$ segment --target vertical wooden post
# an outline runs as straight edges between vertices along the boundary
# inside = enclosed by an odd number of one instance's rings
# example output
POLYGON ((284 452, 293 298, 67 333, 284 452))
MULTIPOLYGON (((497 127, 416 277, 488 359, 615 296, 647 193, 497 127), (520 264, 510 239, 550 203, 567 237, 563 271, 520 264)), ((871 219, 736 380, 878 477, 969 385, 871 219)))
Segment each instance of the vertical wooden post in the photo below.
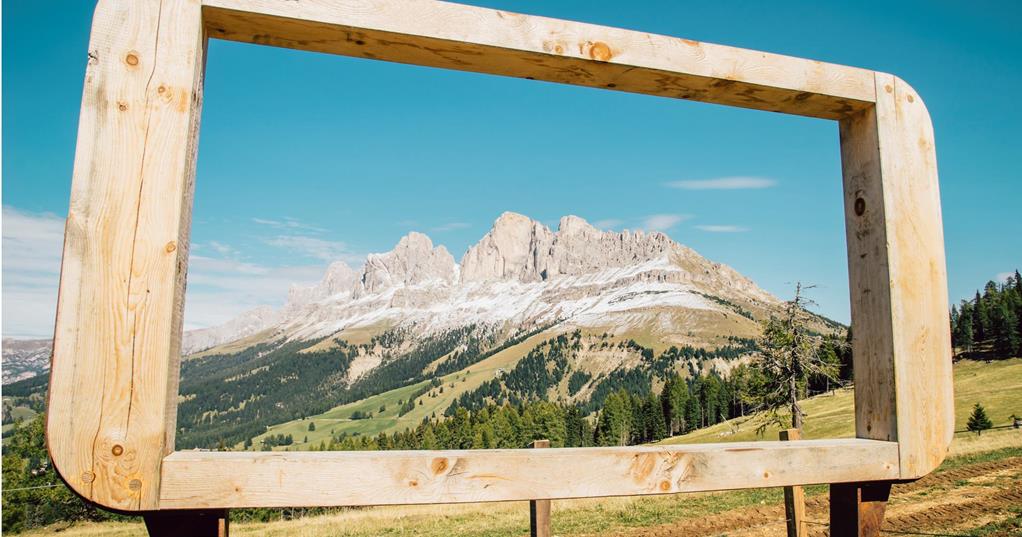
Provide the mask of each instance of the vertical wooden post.
MULTIPOLYGON (((805 511, 805 502, 804 491, 801 486, 789 486, 784 488, 785 507, 787 534, 788 537, 806 537, 807 533, 805 511)), ((779 432, 779 437, 781 441, 800 440, 800 431, 796 428, 785 430, 779 432)))
POLYGON ((830 489, 830 519, 831 537, 879 537, 891 486, 889 482, 859 483, 831 484, 830 489))
POLYGON ((147 512, 143 514, 146 527, 150 537, 229 537, 229 521, 228 510, 224 509, 218 510, 171 510, 147 512))
MULTIPOLYGON (((551 537, 550 523, 551 505, 551 500, 530 500, 530 531, 532 537, 551 537)), ((531 448, 549 448, 550 444, 549 440, 535 440, 532 444, 531 448)))

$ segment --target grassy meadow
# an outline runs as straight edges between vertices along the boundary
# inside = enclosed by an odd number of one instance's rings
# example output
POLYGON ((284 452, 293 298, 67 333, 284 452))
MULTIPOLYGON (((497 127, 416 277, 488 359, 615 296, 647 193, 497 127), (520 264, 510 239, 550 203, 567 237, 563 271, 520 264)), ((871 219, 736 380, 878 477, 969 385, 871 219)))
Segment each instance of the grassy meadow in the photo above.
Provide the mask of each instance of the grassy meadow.
MULTIPOLYGON (((338 510, 330 514, 267 523, 245 522, 232 524, 232 535, 256 537, 365 537, 378 535, 440 537, 463 535, 490 537, 528 534, 528 506, 526 502, 427 506, 399 506, 338 510)), ((758 510, 780 503, 782 496, 781 489, 758 489, 717 493, 554 501, 553 532, 557 535, 595 535, 628 531, 665 524, 673 524, 744 508, 758 510)), ((974 403, 981 402, 996 425, 1004 425, 1011 413, 1022 413, 1022 358, 987 363, 964 361, 955 365, 956 415, 961 430, 974 403)), ((989 431, 980 436, 970 433, 955 434, 949 458, 937 473, 987 461, 1022 457, 1022 431, 1009 428, 989 431)), ((818 396, 807 401, 808 418, 805 435, 811 438, 853 436, 852 390, 842 389, 830 395, 818 396)), ((111 537, 146 536, 143 526, 136 522, 82 523, 69 528, 48 528, 23 534, 32 537, 51 534, 58 529, 67 537, 111 537)), ((666 440, 667 444, 755 440, 758 421, 753 418, 730 424, 723 424, 687 435, 666 440)), ((387 398, 340 407, 320 416, 323 430, 329 431, 330 419, 340 419, 356 410, 367 410, 382 403, 393 407, 402 394, 392 392, 387 398)), ((826 486, 807 487, 809 498, 826 493, 826 486)), ((776 438, 776 431, 768 431, 762 438, 776 438)), ((499 358, 494 356, 495 361, 486 367, 498 367, 499 358)), ((906 498, 903 504, 922 500, 906 498)), ((942 496, 949 492, 938 488, 942 496)))
MULTIPOLYGON (((996 427, 1010 423, 1009 415, 1014 414, 1022 416, 1022 357, 1004 360, 987 362, 965 360, 954 364, 956 431, 964 431, 974 404, 981 403, 996 427)), ((854 437, 854 396, 851 387, 811 398, 804 403, 804 408, 808 415, 803 432, 803 438, 831 438, 854 437)), ((666 439, 660 444, 683 444, 738 441, 773 440, 778 438, 778 426, 769 426, 761 436, 756 431, 765 420, 759 416, 734 419, 687 434, 666 439)))

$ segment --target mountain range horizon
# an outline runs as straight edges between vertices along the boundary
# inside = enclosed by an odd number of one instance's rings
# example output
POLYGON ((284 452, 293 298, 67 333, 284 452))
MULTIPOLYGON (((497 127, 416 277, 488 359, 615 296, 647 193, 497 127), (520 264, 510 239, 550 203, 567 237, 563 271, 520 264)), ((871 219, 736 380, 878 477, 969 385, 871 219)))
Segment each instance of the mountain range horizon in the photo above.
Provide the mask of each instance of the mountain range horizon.
MULTIPOLYGON (((751 326, 725 332, 749 335, 759 327, 749 319, 775 307, 781 301, 727 265, 712 262, 660 231, 602 231, 576 215, 561 216, 556 230, 523 214, 505 211, 495 219, 491 228, 456 261, 444 245, 435 244, 426 233, 412 231, 402 236, 391 251, 368 254, 362 264, 354 268, 342 260, 331 261, 319 282, 310 286, 292 285, 283 307, 259 306, 219 325, 184 332, 181 353, 186 356, 261 334, 262 338, 313 339, 354 329, 415 324, 417 332, 430 333, 466 323, 513 324, 525 329, 560 320, 590 327, 598 324, 636 326, 648 321, 662 327, 686 324, 716 326, 719 322, 670 319, 652 312, 672 308, 686 310, 689 317, 702 318, 715 311, 742 312, 751 326)), ((13 381, 42 370, 49 347, 36 340, 5 340, 5 360, 17 356, 28 365, 11 369, 4 382, 13 381)), ((704 336, 694 336, 678 343, 707 343, 715 337, 709 329, 704 336)))

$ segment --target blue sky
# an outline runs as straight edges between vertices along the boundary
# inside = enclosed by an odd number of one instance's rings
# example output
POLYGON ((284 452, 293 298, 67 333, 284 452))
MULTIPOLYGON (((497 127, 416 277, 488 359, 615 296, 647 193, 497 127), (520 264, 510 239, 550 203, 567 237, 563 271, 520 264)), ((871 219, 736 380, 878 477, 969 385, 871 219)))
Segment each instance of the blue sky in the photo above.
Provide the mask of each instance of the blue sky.
MULTIPOLYGON (((357 262, 367 252, 386 251, 408 230, 423 231, 459 257, 505 209, 520 212, 554 226, 561 215, 576 214, 608 229, 660 229, 713 260, 728 263, 780 297, 788 297, 795 280, 813 283, 820 312, 846 322, 849 317, 837 123, 631 94, 211 41, 200 143, 186 325, 190 328, 215 324, 257 304, 282 304, 289 284, 314 282, 330 259, 357 262), (740 188, 703 188, 724 177, 740 188)), ((1001 2, 617 2, 490 0, 471 3, 508 10, 622 27, 869 68, 898 74, 923 95, 935 123, 952 301, 965 297, 986 281, 1022 265, 1022 173, 1019 166, 1022 116, 1017 96, 1022 83, 1022 49, 1015 24, 1022 18, 1022 2, 1001 2)), ((48 3, 4 0, 2 29, 3 316, 3 336, 51 335, 62 223, 67 207, 92 4, 85 2, 48 3), (45 40, 37 33, 40 19, 48 21, 45 40)))

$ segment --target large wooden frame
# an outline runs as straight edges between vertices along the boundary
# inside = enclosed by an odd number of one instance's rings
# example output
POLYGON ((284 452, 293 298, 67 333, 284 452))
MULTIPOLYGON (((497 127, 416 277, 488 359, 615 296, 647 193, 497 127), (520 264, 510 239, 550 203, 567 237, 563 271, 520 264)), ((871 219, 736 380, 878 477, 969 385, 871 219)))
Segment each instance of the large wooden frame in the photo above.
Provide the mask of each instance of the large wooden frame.
POLYGON ((920 96, 904 81, 885 73, 644 33, 427 0, 100 0, 93 21, 66 233, 49 396, 48 443, 55 466, 72 489, 98 505, 125 511, 315 505, 322 506, 467 502, 651 494, 823 483, 910 480, 926 475, 943 460, 953 432, 951 361, 944 252, 932 126, 920 96), (208 37, 382 60, 611 89, 836 120, 840 125, 854 344, 856 439, 639 447, 531 450, 304 453, 174 451, 180 340, 206 41, 208 37))

